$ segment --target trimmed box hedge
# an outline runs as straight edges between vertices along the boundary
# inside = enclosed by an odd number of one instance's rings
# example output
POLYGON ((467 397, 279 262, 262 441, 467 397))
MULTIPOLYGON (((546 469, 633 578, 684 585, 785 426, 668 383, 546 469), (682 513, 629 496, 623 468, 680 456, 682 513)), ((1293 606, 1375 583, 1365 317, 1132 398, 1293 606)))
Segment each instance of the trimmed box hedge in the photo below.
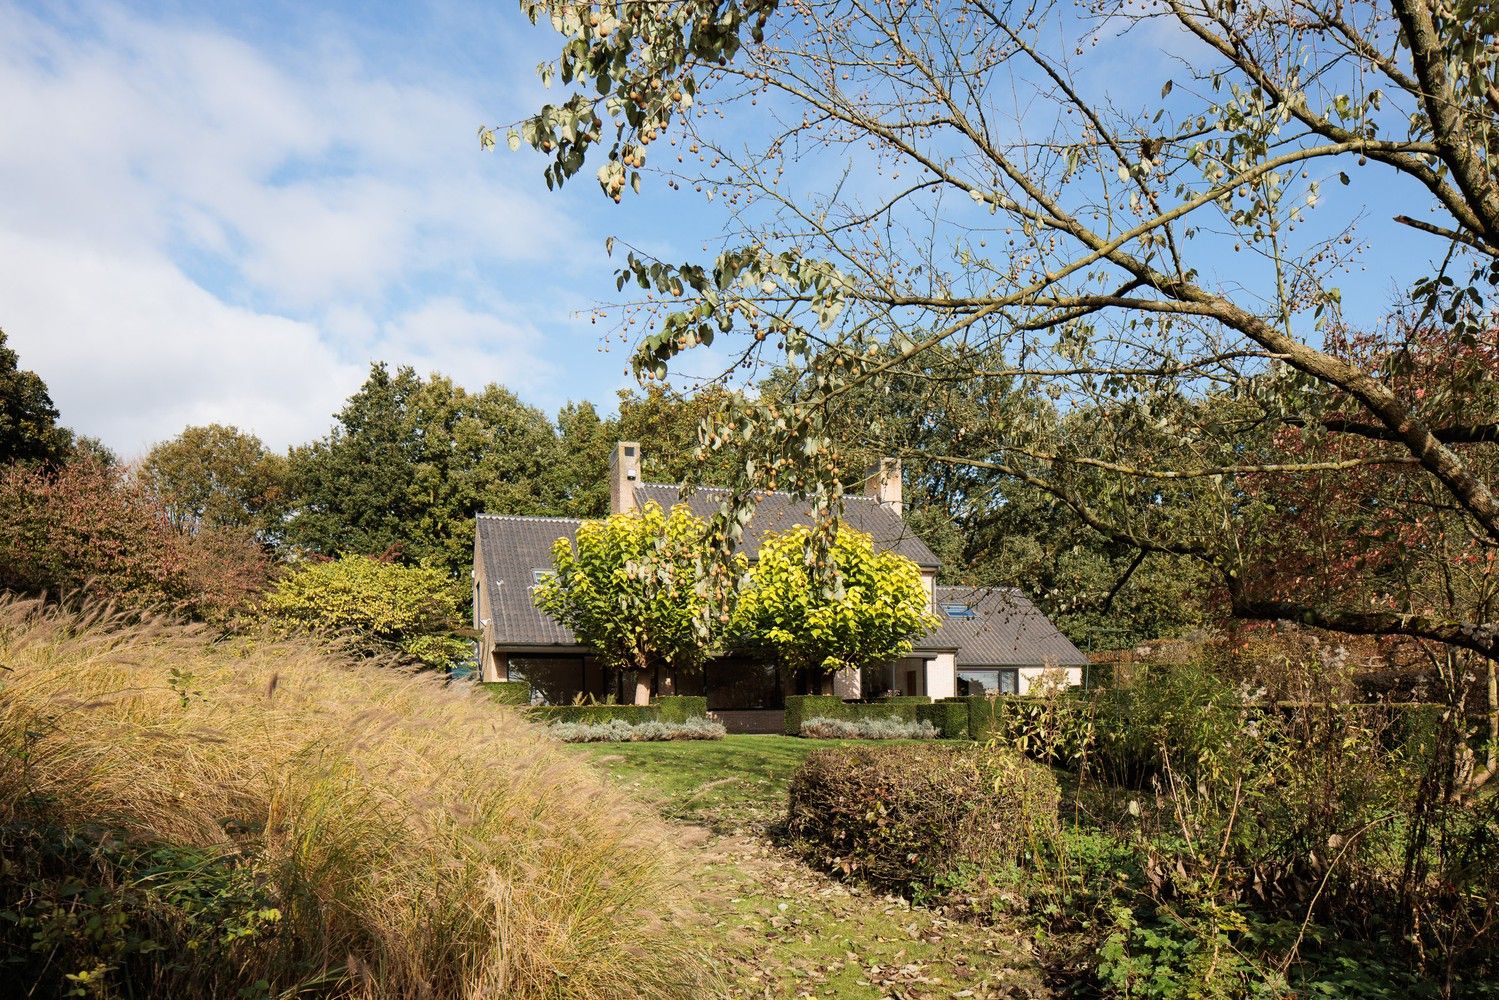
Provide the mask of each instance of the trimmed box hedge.
POLYGON ((649 722, 684 723, 690 719, 705 718, 707 713, 706 697, 698 696, 662 696, 650 705, 589 704, 553 706, 533 706, 525 710, 528 717, 541 723, 575 723, 587 725, 600 725, 617 720, 633 725, 649 722))
POLYGON ((655 704, 642 706, 632 705, 593 704, 589 705, 537 706, 526 709, 527 716, 535 721, 543 723, 578 723, 597 726, 617 719, 633 725, 660 720, 660 706, 655 704))
POLYGON ((787 735, 799 735, 802 724, 808 719, 821 717, 830 718, 842 718, 842 711, 844 704, 841 699, 835 696, 811 695, 792 695, 785 698, 785 708, 784 731, 787 735))
POLYGON ((523 681, 500 681, 498 682, 485 682, 480 685, 489 695, 496 702, 509 705, 528 705, 530 701, 531 690, 529 682, 523 681))
POLYGON ((659 709, 659 721, 669 723, 680 723, 697 718, 707 718, 707 699, 703 696, 659 696, 654 703, 659 709))
MULTIPOLYGON (((845 702, 836 696, 822 695, 795 695, 786 697, 784 732, 788 735, 800 735, 802 724, 808 719, 823 718, 853 721, 875 719, 895 718, 908 722, 919 722, 918 710, 932 706, 931 698, 920 696, 883 699, 876 702, 845 702)), ((933 725, 942 728, 933 718, 933 725)))
POLYGON ((919 721, 929 721, 937 730, 942 738, 951 739, 968 739, 970 735, 969 707, 965 704, 949 701, 942 701, 929 704, 920 704, 916 706, 916 716, 919 721))

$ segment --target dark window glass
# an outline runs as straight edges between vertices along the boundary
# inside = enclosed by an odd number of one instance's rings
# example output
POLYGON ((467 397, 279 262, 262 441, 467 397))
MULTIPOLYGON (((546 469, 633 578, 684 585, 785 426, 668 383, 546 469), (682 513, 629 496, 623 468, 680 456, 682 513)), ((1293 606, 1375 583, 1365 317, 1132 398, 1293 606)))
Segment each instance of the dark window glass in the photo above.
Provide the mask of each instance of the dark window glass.
POLYGON ((1014 694, 1018 692, 1018 669, 976 669, 962 668, 957 671, 957 687, 959 696, 983 696, 991 693, 1014 694))
POLYGON ((775 709, 784 706, 782 687, 777 682, 775 664, 736 657, 713 660, 704 666, 703 676, 709 710, 775 709))
POLYGON ((582 657, 510 657, 509 662, 509 678, 513 681, 525 681, 531 684, 531 703, 539 705, 562 705, 571 704, 577 696, 585 691, 584 662, 582 657))

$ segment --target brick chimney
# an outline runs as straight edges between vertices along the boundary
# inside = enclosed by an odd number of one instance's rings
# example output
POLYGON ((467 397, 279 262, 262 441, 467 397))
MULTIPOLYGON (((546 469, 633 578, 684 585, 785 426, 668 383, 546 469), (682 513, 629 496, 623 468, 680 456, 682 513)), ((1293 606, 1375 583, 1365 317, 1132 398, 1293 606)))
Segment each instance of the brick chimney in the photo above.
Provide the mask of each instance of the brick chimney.
POLYGON ((630 512, 638 509, 634 488, 640 481, 640 450, 638 442, 622 442, 618 442, 610 457, 610 513, 630 512))
POLYGON ((900 458, 881 458, 877 465, 871 467, 867 475, 864 494, 874 499, 882 506, 892 511, 898 516, 902 516, 903 511, 902 496, 902 468, 900 458))

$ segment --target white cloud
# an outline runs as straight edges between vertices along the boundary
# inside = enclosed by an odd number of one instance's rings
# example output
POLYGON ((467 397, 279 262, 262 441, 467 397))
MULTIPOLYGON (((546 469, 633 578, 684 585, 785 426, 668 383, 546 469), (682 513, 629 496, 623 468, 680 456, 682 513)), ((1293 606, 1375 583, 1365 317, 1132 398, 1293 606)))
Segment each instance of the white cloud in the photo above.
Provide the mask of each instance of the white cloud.
MULTIPOLYGON (((190 424, 216 419, 251 428, 277 447, 322 434, 343 397, 358 384, 371 357, 446 372, 468 385, 497 379, 547 397, 552 372, 540 358, 545 338, 516 315, 493 279, 510 265, 560 263, 575 253, 580 236, 559 209, 534 190, 533 164, 480 153, 474 129, 488 117, 466 91, 443 83, 382 78, 382 66, 335 42, 311 40, 306 50, 277 49, 276 58, 222 32, 142 19, 111 6, 89 10, 85 36, 0 4, 0 217, 0 323, 26 363, 46 378, 67 423, 129 454, 190 424)), ((522 286, 518 294, 534 299, 543 289, 522 286)))
POLYGON ((221 422, 252 429, 278 449, 319 432, 363 375, 362 366, 340 361, 310 324, 229 306, 200 288, 165 261, 128 258, 0 232, 0 294, 8 337, 25 366, 41 372, 67 424, 99 437, 129 457, 190 424, 221 422))

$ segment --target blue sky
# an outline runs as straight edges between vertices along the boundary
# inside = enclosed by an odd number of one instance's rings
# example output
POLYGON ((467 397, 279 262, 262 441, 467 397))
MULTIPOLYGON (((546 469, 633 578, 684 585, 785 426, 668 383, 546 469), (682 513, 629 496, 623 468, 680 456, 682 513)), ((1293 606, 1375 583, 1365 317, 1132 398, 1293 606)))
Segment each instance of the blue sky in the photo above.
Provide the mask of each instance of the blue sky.
POLYGON ((597 328, 574 313, 615 292, 603 237, 625 229, 666 250, 688 233, 682 221, 661 232, 659 194, 612 206, 587 179, 558 194, 545 190, 539 155, 480 152, 478 126, 506 122, 543 98, 533 73, 549 39, 508 4, 231 4, 0 4, 0 262, 0 322, 23 361, 46 379, 66 423, 132 456, 189 424, 220 420, 253 430, 277 448, 319 436, 374 359, 445 372, 471 387, 497 380, 550 412, 568 399, 589 398, 608 408, 627 378, 624 352, 600 353, 597 328))
MULTIPOLYGON (((717 209, 653 183, 618 207, 600 197, 590 170, 559 194, 545 190, 538 154, 482 153, 475 134, 482 124, 505 125, 544 100, 533 71, 556 37, 529 24, 512 1, 342 4, 30 3, 0 0, 0 321, 25 364, 45 378, 67 424, 131 457, 190 424, 226 422, 254 431, 276 449, 320 436, 374 359, 442 372, 473 388, 499 381, 550 412, 571 398, 612 407, 617 389, 631 384, 625 350, 600 351, 600 332, 578 313, 616 295, 603 238, 616 233, 671 259, 694 259, 722 221, 717 209)), ((1154 100, 1163 79, 1184 71, 1170 56, 1173 39, 1134 39, 1097 54, 1101 87, 1120 100, 1122 80, 1154 100)), ((1351 299, 1372 318, 1390 301, 1392 264, 1348 277, 1351 299)), ((1368 187, 1324 189, 1331 230, 1362 213, 1368 187)), ((1373 217, 1362 235, 1381 239, 1392 227, 1373 217)), ((1244 262, 1224 259, 1222 279, 1233 282, 1244 262)), ((1400 233, 1402 250, 1420 238, 1400 233)))

